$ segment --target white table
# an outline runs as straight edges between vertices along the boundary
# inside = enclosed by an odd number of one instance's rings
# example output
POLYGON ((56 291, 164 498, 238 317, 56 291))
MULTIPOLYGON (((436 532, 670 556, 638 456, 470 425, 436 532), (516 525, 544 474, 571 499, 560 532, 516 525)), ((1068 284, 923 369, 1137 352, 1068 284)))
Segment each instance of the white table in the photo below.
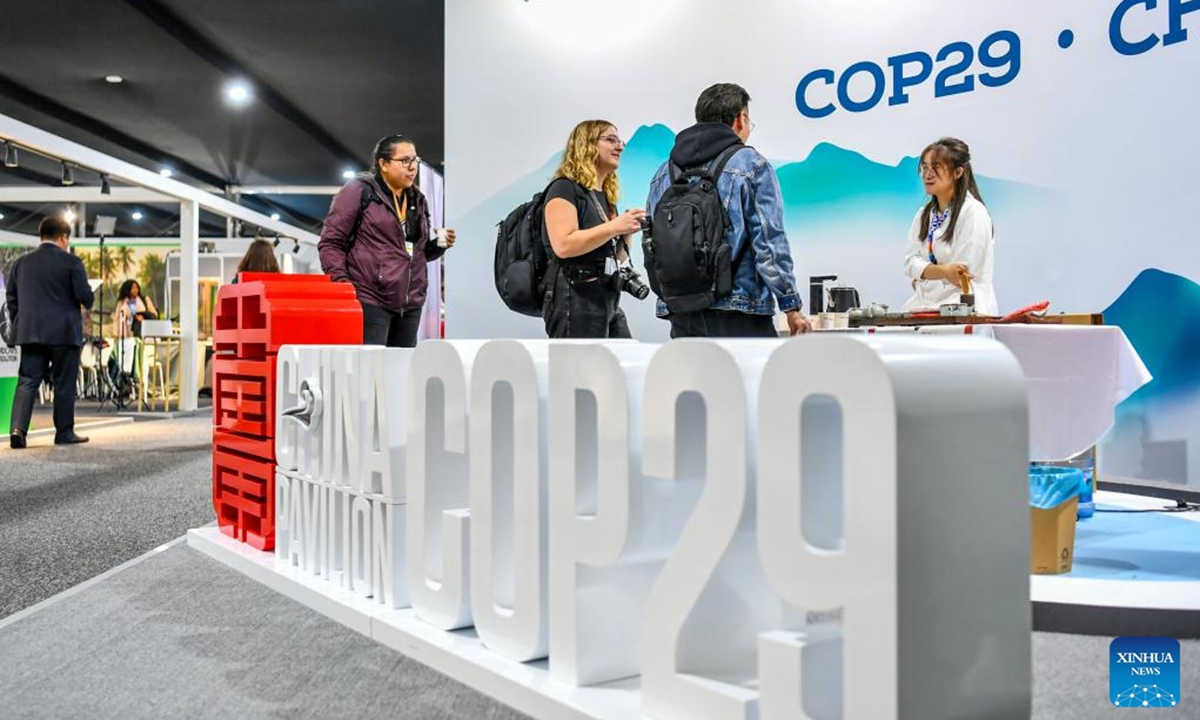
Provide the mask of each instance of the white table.
MULTIPOLYGON (((1023 368, 1029 395, 1030 421, 1030 461, 1058 461, 1077 455, 1093 447, 1114 424, 1116 406, 1153 378, 1122 330, 1114 326, 1036 325, 1009 325, 970 325, 922 326, 915 331, 930 334, 972 334, 996 339, 1011 350, 1023 368)), ((912 332, 914 328, 879 328, 877 332, 904 331, 912 332)))

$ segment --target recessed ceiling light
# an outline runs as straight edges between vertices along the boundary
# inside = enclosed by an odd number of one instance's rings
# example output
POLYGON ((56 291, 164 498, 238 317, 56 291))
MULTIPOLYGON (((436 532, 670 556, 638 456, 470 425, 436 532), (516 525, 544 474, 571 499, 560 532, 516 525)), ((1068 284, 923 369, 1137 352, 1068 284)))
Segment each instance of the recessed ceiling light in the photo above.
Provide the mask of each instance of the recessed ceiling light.
POLYGON ((119 75, 108 75, 104 78, 107 83, 114 84, 119 84, 123 82, 123 77, 119 75))
POLYGON ((347 179, 347 180, 355 178, 355 173, 352 169, 343 170, 341 175, 343 179, 347 179))
POLYGON ((136 221, 143 219, 143 215, 140 211, 136 211, 131 214, 131 218, 136 221))
POLYGON ((68 209, 63 212, 62 217, 63 220, 70 224, 74 223, 77 217, 75 212, 69 209, 68 209))
POLYGON ((242 80, 235 80, 228 83, 225 87, 225 95, 230 104, 237 106, 243 106, 250 102, 252 95, 251 89, 249 84, 242 80))
POLYGON ((271 220, 275 221, 279 221, 281 217, 279 213, 272 213, 270 216, 271 220))
POLYGON ((2 213, 0 213, 0 220, 3 220, 5 217, 6 216, 2 213))
POLYGON ((173 173, 170 168, 162 168, 160 171, 160 176, 164 178, 168 178, 172 177, 173 173))

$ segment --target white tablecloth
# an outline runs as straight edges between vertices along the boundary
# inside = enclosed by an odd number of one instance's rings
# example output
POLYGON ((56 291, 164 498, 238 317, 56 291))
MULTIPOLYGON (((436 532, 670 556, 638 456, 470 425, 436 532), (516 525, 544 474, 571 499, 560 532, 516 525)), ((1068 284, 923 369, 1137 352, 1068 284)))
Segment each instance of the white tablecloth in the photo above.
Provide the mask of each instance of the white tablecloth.
POLYGON ((1063 460, 1085 451, 1097 443, 1114 424, 1116 406, 1153 378, 1122 330, 1112 326, 1034 325, 929 326, 918 329, 923 333, 968 333, 996 339, 1012 351, 1024 370, 1029 396, 1030 418, 1030 460, 1035 461, 1063 460))

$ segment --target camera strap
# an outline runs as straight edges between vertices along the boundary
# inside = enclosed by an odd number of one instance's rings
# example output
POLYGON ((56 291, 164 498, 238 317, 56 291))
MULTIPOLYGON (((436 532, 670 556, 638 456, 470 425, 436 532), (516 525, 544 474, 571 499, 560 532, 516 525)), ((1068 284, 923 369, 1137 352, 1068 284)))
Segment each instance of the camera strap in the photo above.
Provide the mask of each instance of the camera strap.
MULTIPOLYGON (((615 236, 609 240, 611 255, 613 262, 612 268, 611 272, 606 262, 605 271, 605 275, 612 274, 616 271, 615 269, 619 264, 617 261, 617 242, 624 244, 624 236, 615 236)), ((615 215, 615 211, 606 211, 594 191, 589 190, 587 194, 598 211, 601 217, 606 221, 611 220, 615 215)))

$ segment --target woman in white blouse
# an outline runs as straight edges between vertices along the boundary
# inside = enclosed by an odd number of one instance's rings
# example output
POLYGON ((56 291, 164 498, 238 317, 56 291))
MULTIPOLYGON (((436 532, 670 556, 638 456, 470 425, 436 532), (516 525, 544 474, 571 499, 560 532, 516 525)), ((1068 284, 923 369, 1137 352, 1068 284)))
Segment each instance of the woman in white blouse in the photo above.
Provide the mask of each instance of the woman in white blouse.
POLYGON ((966 143, 954 138, 942 138, 922 151, 919 172, 930 200, 917 214, 910 230, 904 271, 911 279, 914 293, 903 305, 905 311, 936 308, 943 304, 960 302, 962 278, 970 279, 977 315, 998 315, 998 308, 993 281, 994 242, 992 221, 979 192, 973 173, 969 149, 966 143))

